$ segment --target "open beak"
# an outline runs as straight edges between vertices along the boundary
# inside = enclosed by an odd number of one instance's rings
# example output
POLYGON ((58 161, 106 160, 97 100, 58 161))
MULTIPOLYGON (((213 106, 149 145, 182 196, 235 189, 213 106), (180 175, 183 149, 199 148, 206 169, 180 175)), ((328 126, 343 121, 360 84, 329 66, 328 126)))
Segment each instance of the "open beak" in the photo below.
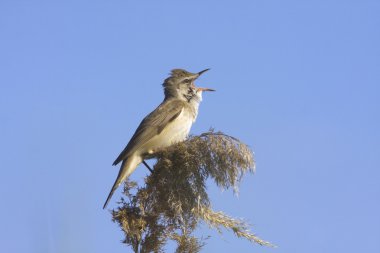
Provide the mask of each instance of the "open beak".
MULTIPOLYGON (((215 91, 214 89, 208 88, 197 87, 193 86, 195 88, 196 88, 197 91, 215 91)), ((197 73, 198 75, 198 77, 209 70, 210 70, 209 68, 204 70, 203 70, 197 73)))

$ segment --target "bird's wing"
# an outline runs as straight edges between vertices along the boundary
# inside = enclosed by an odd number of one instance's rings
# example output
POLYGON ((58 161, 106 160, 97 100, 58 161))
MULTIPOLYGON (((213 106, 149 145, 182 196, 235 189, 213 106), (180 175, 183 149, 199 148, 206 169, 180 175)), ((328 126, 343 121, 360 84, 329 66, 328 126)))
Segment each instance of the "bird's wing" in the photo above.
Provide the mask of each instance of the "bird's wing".
POLYGON ((127 145, 114 162, 113 165, 116 165, 120 162, 125 159, 152 138, 162 132, 162 131, 168 124, 170 122, 177 118, 181 113, 184 107, 185 101, 173 99, 171 100, 166 100, 152 112, 147 116, 142 121, 136 131, 127 145))

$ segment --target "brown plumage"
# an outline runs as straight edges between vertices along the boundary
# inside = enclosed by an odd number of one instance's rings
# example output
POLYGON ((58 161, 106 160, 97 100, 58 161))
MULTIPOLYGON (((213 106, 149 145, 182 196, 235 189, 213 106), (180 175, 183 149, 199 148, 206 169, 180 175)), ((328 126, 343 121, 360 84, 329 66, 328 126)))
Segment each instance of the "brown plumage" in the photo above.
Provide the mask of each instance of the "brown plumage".
POLYGON ((113 186, 103 207, 106 207, 114 192, 118 187, 136 168, 144 159, 152 155, 157 150, 171 145, 171 144, 185 140, 189 133, 192 124, 197 117, 198 107, 202 97, 201 96, 203 90, 212 90, 195 87, 194 82, 204 71, 194 74, 181 69, 176 69, 171 71, 171 76, 165 80, 163 85, 164 89, 165 97, 164 101, 152 112, 144 118, 137 129, 129 142, 125 148, 116 159, 112 165, 116 165, 122 162, 117 178, 113 186))

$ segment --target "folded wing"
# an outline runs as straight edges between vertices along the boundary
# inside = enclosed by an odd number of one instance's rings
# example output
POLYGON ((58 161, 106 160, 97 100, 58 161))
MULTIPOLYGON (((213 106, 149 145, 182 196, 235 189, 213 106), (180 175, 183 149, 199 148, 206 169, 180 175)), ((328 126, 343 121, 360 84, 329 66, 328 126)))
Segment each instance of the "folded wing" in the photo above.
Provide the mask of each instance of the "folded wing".
POLYGON ((167 100, 160 104, 156 109, 143 119, 136 131, 127 145, 114 162, 113 165, 116 165, 129 156, 150 140, 155 136, 161 133, 169 123, 176 119, 181 113, 184 107, 185 101, 174 99, 171 100, 167 100))

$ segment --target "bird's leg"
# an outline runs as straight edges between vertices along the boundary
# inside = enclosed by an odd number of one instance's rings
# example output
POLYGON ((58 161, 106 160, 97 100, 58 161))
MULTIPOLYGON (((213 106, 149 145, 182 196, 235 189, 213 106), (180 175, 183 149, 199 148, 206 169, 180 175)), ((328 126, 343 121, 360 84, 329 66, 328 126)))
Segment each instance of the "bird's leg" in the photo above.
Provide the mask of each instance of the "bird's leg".
POLYGON ((151 169, 149 165, 144 161, 146 160, 143 160, 143 163, 151 173, 153 173, 153 169, 151 169))

